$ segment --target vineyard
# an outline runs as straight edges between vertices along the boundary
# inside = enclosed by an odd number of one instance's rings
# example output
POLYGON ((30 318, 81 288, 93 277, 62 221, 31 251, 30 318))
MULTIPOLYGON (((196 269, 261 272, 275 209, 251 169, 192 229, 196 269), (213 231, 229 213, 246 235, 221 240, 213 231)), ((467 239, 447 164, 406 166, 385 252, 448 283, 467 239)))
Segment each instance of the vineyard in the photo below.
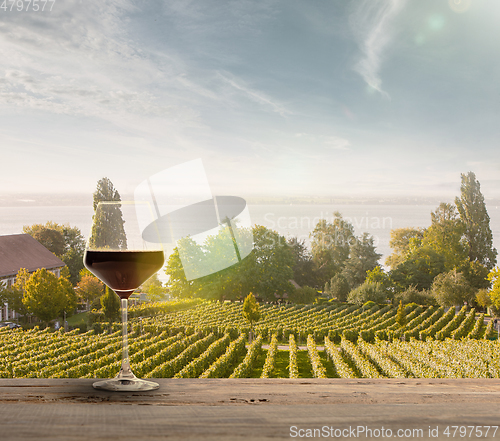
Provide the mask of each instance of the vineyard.
MULTIPOLYGON (((433 306, 426 308, 413 304, 405 306, 406 324, 401 327, 396 321, 396 308, 389 306, 366 308, 349 305, 261 306, 262 317, 254 327, 252 343, 248 343, 249 327, 242 314, 242 305, 238 303, 180 302, 174 304, 139 307, 131 311, 129 342, 130 361, 136 375, 145 378, 303 378, 307 377, 330 378, 500 378, 500 351, 492 321, 486 322, 484 316, 464 307, 459 311, 433 306), (157 315, 139 318, 152 313, 157 315)), ((66 333, 35 329, 27 331, 2 329, 0 333, 0 378, 110 378, 118 372, 121 359, 121 332, 117 324, 108 333, 97 333, 93 330, 82 334, 77 330, 66 333)))

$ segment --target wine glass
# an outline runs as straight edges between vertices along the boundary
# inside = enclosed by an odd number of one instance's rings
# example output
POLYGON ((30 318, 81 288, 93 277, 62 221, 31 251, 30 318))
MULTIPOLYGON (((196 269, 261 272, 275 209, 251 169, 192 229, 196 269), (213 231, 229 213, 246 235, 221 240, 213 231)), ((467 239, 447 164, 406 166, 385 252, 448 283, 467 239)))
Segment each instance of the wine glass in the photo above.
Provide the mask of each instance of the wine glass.
POLYGON ((84 255, 84 265, 121 298, 122 333, 122 362, 120 371, 115 378, 97 382, 93 384, 93 388, 116 391, 141 391, 158 389, 159 385, 154 382, 138 379, 133 373, 130 366, 128 351, 127 316, 128 298, 138 287, 161 268, 164 262, 164 255, 159 237, 155 242, 154 217, 148 202, 101 202, 97 205, 89 238, 84 255), (143 225, 149 225, 148 230, 147 241, 143 237, 143 225))

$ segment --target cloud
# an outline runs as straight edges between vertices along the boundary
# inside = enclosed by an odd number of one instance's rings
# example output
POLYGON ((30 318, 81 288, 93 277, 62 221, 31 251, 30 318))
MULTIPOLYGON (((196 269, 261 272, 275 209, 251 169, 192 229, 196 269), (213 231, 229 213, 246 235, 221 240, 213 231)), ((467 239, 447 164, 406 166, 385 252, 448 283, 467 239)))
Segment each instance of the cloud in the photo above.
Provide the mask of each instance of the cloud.
POLYGON ((282 104, 277 102, 262 92, 254 89, 244 83, 241 79, 237 79, 228 73, 223 73, 219 72, 218 77, 233 88, 253 101, 265 107, 282 116, 293 114, 282 104))
POLYGON ((150 129, 151 123, 159 128, 156 132, 162 134, 167 126, 175 123, 176 128, 200 126, 198 111, 194 110, 199 100, 215 100, 216 96, 198 82, 189 78, 189 68, 179 58, 167 53, 145 48, 131 26, 131 15, 137 12, 133 1, 125 0, 112 0, 108 2, 68 0, 62 3, 55 3, 52 13, 43 15, 35 13, 8 14, 9 23, 5 21, 6 14, 0 14, 0 56, 2 60, 0 71, 0 106, 8 109, 13 107, 58 115, 79 116, 102 120, 128 130, 144 131, 150 129))
POLYGON ((354 66, 354 70, 360 74, 368 85, 375 90, 388 97, 388 95, 382 88, 382 81, 380 77, 380 72, 384 50, 388 47, 391 42, 392 38, 391 26, 393 21, 404 6, 406 0, 365 0, 357 6, 355 11, 350 17, 350 24, 363 56, 354 66))

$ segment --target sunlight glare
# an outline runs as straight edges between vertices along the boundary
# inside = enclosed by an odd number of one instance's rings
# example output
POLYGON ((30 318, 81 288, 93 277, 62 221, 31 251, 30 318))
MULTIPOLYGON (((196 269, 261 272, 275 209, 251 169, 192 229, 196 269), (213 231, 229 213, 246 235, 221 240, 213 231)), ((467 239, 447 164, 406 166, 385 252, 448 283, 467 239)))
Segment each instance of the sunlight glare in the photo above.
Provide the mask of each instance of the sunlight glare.
POLYGON ((463 13, 467 11, 470 8, 471 4, 471 0, 449 0, 449 5, 451 9, 455 12, 459 13, 463 13))

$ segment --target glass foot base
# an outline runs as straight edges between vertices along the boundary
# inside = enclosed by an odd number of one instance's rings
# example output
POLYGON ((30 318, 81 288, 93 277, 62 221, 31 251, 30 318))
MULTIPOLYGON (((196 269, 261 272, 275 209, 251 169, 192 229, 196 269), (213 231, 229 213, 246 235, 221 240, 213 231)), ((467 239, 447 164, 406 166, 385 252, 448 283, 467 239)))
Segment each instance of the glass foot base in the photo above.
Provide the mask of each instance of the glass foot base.
POLYGON ((155 390, 159 388, 159 384, 155 382, 140 379, 136 378, 129 379, 119 378, 114 378, 93 383, 93 387, 98 390, 119 391, 129 392, 130 391, 144 391, 155 390))

